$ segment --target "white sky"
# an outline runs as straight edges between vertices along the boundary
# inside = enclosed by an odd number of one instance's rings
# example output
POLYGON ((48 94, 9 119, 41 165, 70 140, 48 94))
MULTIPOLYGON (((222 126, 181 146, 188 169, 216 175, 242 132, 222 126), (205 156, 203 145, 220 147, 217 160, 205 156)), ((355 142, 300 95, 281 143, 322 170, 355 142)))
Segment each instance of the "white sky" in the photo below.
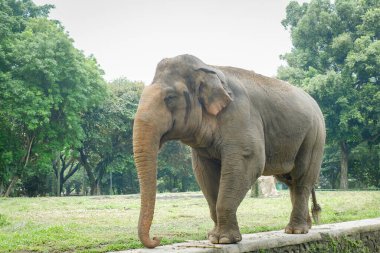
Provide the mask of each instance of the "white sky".
POLYGON ((291 50, 290 33, 284 29, 280 22, 285 16, 285 9, 290 0, 33 0, 37 5, 49 3, 57 7, 51 11, 50 18, 59 20, 74 40, 77 48, 83 50, 86 55, 93 54, 104 71, 106 80, 110 80, 123 76, 131 80, 139 80, 149 84, 153 78, 156 65, 161 59, 187 53, 195 55, 206 63, 216 65, 226 65, 244 68, 269 76, 274 76, 281 63, 279 55, 291 50))

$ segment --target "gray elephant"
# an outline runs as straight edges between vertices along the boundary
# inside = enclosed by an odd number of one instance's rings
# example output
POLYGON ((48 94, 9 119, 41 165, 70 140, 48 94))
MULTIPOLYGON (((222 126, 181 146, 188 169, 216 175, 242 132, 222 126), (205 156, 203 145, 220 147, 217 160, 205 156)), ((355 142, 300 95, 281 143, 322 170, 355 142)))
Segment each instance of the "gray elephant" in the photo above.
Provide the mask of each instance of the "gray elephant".
POLYGON ((225 244, 238 242, 242 239, 236 216, 237 209, 252 184, 260 175, 272 175, 289 186, 293 209, 284 232, 292 234, 307 233, 311 225, 308 203, 311 192, 314 200, 313 208, 316 214, 320 209, 315 200, 314 185, 318 178, 322 159, 325 140, 324 118, 316 102, 304 91, 285 82, 257 74, 251 71, 230 67, 219 67, 207 65, 192 55, 181 55, 176 57, 162 60, 158 65, 152 84, 144 88, 134 121, 133 140, 134 156, 139 178, 141 193, 141 206, 138 230, 139 239, 148 248, 156 247, 160 241, 156 238, 150 239, 149 233, 154 212, 156 193, 157 153, 164 142, 171 140, 180 140, 192 148, 192 162, 197 181, 208 203, 212 220, 216 225, 208 234, 208 239, 213 243, 225 244))

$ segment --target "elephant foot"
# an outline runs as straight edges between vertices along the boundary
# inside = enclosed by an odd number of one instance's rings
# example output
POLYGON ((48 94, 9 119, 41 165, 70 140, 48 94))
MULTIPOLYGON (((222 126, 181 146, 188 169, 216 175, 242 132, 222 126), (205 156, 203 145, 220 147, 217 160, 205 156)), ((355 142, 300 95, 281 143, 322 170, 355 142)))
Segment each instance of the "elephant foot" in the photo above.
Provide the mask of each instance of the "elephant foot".
POLYGON ((222 229, 214 228, 213 230, 208 233, 208 238, 211 243, 216 244, 230 244, 238 242, 242 240, 242 237, 240 232, 239 229, 234 229, 230 228, 222 229))
POLYGON ((311 228, 311 225, 307 224, 301 224, 303 225, 297 224, 288 224, 285 229, 285 233, 290 234, 307 234, 309 230, 309 225, 311 228))

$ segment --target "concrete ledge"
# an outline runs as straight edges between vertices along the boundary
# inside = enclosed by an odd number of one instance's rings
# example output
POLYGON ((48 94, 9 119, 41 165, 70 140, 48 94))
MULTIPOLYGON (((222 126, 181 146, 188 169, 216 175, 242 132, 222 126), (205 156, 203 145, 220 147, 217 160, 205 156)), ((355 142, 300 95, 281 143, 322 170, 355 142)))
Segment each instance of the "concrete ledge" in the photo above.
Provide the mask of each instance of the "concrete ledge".
POLYGON ((123 251, 118 253, 170 252, 193 253, 216 253, 227 252, 231 253, 252 252, 307 252, 311 246, 315 248, 315 244, 323 243, 332 238, 351 238, 353 240, 361 241, 371 252, 380 252, 380 217, 374 219, 370 219, 315 226, 310 230, 308 234, 296 235, 285 234, 283 230, 243 235, 243 240, 237 244, 223 245, 216 245, 212 244, 207 241, 191 241, 171 245, 161 246, 154 249, 139 249, 123 251))

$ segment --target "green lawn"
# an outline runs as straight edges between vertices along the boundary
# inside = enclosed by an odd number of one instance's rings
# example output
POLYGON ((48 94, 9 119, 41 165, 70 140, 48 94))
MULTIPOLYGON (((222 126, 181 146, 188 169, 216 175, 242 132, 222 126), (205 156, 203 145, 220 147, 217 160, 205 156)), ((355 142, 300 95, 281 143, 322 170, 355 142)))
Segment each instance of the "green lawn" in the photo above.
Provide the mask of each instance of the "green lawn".
MULTIPOLYGON (((139 199, 137 195, 125 196, 70 197, 16 198, 0 198, 0 252, 103 252, 142 247, 136 236, 137 231, 136 227, 139 213, 139 199)), ((161 242, 165 244, 193 239, 206 239, 206 233, 212 226, 206 201, 196 193, 175 193, 171 194, 159 194, 151 234, 162 238, 161 242)), ((317 192, 317 197, 322 207, 322 223, 330 223, 368 218, 380 217, 380 192, 317 192)), ((276 198, 258 199, 246 198, 238 210, 238 218, 242 233, 251 233, 263 231, 282 229, 287 223, 290 212, 290 203, 288 192, 282 191, 280 197, 276 198)))

